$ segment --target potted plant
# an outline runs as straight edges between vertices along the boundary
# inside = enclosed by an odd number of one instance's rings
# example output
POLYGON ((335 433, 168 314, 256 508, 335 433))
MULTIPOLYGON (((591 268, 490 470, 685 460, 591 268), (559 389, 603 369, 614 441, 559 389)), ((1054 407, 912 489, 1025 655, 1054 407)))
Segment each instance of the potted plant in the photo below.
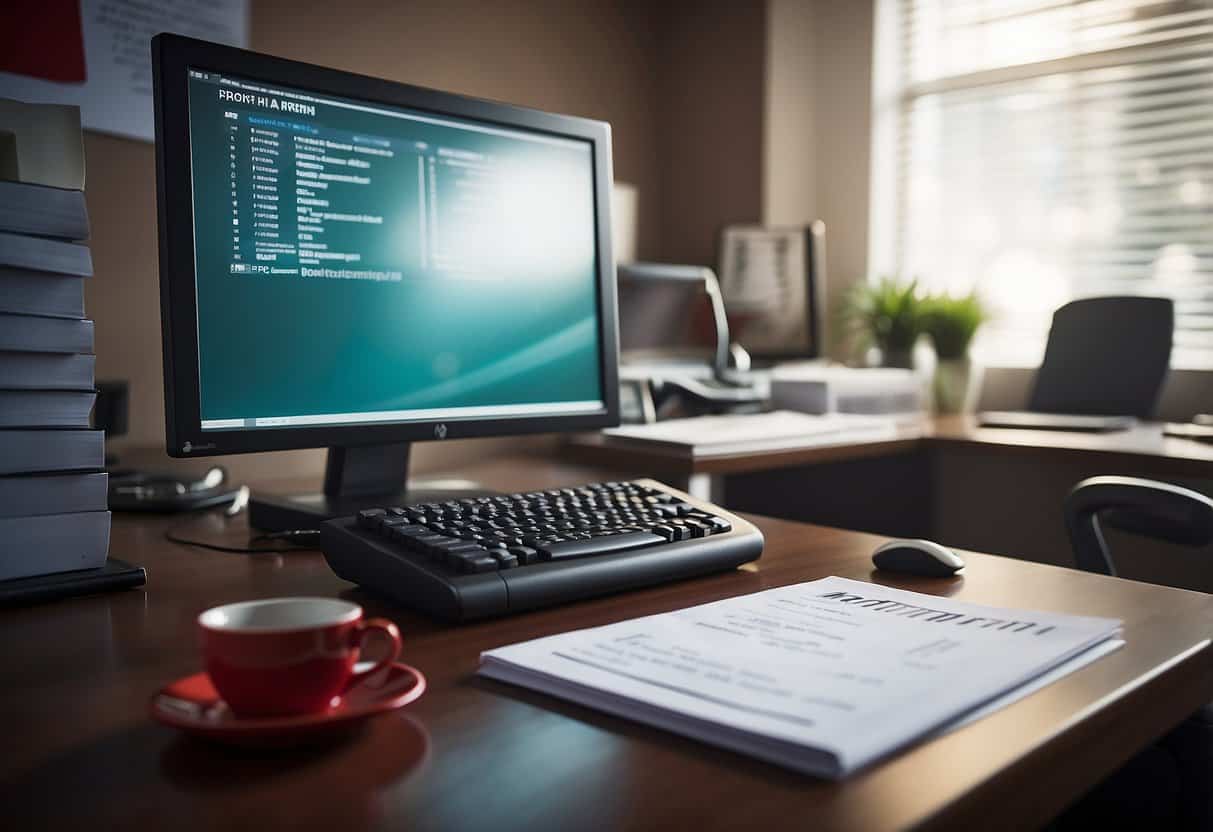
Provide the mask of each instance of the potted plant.
POLYGON ((885 277, 874 283, 866 281, 856 286, 848 297, 844 312, 851 333, 859 338, 863 346, 879 348, 882 367, 913 368, 913 349, 922 331, 921 326, 920 302, 916 280, 905 283, 885 277))
POLYGON ((936 410, 941 413, 958 413, 971 409, 978 387, 975 369, 969 353, 969 348, 978 328, 989 318, 988 311, 974 291, 964 296, 935 295, 924 299, 921 305, 922 327, 933 343, 937 358, 933 386, 936 410))

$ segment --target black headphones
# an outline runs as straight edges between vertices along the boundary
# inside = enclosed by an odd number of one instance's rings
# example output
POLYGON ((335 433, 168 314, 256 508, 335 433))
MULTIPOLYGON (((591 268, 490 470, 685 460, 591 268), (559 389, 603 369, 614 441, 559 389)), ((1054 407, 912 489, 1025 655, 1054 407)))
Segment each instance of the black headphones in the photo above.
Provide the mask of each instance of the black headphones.
POLYGON ((241 495, 241 488, 230 485, 225 468, 216 465, 211 467, 197 480, 184 479, 180 475, 162 472, 128 471, 111 472, 109 483, 109 506, 111 510, 174 513, 208 508, 233 502, 241 495))

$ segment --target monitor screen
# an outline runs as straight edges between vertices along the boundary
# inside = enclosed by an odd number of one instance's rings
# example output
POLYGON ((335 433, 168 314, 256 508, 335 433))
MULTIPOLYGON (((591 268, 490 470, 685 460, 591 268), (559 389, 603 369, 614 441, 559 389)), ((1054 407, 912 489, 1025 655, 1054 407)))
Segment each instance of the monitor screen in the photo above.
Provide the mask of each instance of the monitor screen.
POLYGON ((189 71, 188 106, 194 235, 200 427, 204 432, 600 413, 604 408, 594 190, 594 145, 587 140, 325 94, 192 67, 189 71))

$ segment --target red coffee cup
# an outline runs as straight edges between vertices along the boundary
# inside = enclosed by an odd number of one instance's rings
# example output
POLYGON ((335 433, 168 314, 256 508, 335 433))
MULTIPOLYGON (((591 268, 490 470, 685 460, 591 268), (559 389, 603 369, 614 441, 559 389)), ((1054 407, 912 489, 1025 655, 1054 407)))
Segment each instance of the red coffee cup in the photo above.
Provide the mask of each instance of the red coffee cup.
POLYGON ((200 614, 197 620, 207 671, 221 697, 238 716, 259 717, 297 715, 322 711, 339 705, 342 691, 395 662, 401 650, 401 637, 395 624, 385 619, 364 620, 361 606, 333 598, 292 597, 243 602, 212 608, 200 614), (369 633, 383 632, 391 642, 386 654, 371 669, 355 674, 353 669, 369 633))

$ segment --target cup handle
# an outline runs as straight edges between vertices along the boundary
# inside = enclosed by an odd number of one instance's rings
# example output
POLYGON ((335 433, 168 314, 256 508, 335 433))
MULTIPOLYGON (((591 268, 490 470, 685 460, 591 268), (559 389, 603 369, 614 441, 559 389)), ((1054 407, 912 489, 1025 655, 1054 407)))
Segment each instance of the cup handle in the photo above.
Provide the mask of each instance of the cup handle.
POLYGON ((390 644, 387 654, 383 657, 370 669, 353 674, 351 678, 350 686, 360 684, 381 671, 393 664, 399 656, 402 648, 402 641, 400 633, 397 627, 392 621, 382 618, 373 618, 359 623, 354 636, 360 650, 364 646, 368 636, 373 632, 382 632, 389 638, 390 644))

